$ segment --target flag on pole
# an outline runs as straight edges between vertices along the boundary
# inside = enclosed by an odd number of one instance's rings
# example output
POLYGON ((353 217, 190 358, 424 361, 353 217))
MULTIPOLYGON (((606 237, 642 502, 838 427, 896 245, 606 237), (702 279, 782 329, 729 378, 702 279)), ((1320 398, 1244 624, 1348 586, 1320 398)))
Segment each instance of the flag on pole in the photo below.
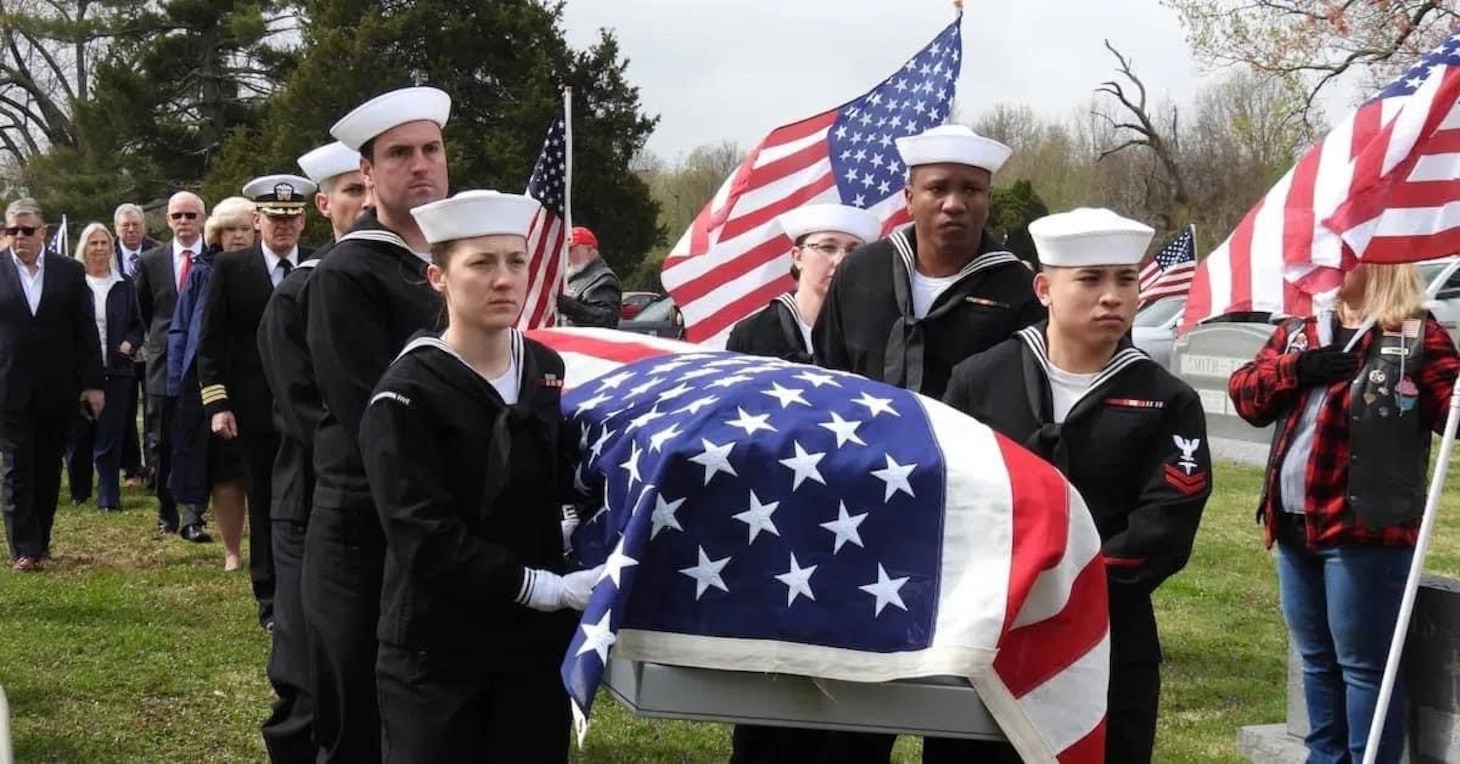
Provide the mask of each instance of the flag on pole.
POLYGON ((940 675, 965 677, 1027 762, 1102 762, 1109 639, 1105 576, 1098 533, 1081 499, 1055 469, 976 421, 939 402, 855 375, 767 358, 746 356, 601 329, 554 329, 530 333, 562 354, 567 365, 563 411, 581 435, 583 485, 602 485, 604 508, 576 531, 573 545, 586 565, 605 564, 561 670, 583 732, 609 655, 655 663, 721 670, 782 673, 868 683, 940 675))
POLYGON ((570 202, 568 173, 571 139, 567 100, 569 96, 566 92, 564 106, 555 115, 533 169, 526 193, 540 202, 542 207, 532 222, 527 239, 527 249, 529 256, 529 281, 517 327, 522 330, 551 326, 556 316, 556 298, 561 289, 566 269, 566 252, 568 239, 570 202))
POLYGON ((684 315, 687 339, 721 347, 731 327, 795 285, 789 274, 790 243, 772 222, 782 212, 810 203, 848 204, 871 210, 881 218, 884 233, 910 220, 902 192, 906 174, 893 140, 942 124, 950 110, 961 61, 960 15, 893 75, 847 104, 773 130, 743 161, 691 224, 665 260, 660 279, 684 315))
POLYGON ((1167 243, 1139 273, 1139 303, 1144 304, 1162 298, 1187 294, 1196 268, 1194 225, 1190 225, 1167 243))
POLYGON ((1460 34, 1454 34, 1338 124, 1326 138, 1309 150, 1246 216, 1224 243, 1197 267, 1182 326, 1186 329, 1205 319, 1235 311, 1269 311, 1294 315, 1312 315, 1315 301, 1329 301, 1341 282, 1343 272, 1362 258, 1383 262, 1416 261, 1453 253, 1460 249, 1460 95, 1460 34))
POLYGON ((68 224, 67 216, 63 214, 60 223, 56 227, 47 248, 52 253, 64 257, 70 257, 69 246, 68 224))

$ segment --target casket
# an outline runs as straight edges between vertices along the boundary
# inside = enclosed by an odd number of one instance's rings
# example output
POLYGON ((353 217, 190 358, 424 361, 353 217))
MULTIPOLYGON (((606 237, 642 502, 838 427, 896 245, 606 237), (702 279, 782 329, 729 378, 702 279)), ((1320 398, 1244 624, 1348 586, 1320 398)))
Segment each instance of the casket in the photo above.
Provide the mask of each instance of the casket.
POLYGON ((1003 740, 1003 733, 968 682, 960 678, 930 678, 878 683, 814 680, 799 676, 698 669, 610 658, 601 683, 613 697, 640 717, 799 727, 956 738, 1003 740))

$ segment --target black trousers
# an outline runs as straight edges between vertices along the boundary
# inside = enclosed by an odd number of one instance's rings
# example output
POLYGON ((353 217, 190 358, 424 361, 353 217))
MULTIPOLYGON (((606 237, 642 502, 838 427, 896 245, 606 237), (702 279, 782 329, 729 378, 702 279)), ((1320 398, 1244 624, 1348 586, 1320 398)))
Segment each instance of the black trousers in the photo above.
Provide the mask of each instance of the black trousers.
POLYGON ((315 506, 307 528, 301 582, 302 605, 309 632, 311 684, 309 689, 314 700, 315 739, 320 747, 318 764, 373 762, 380 760, 381 732, 375 681, 376 637, 386 545, 374 507, 343 509, 315 506))
POLYGON ((265 624, 274 619, 275 581, 275 567, 273 559, 271 510, 272 500, 272 473, 280 442, 279 436, 272 432, 249 434, 240 423, 239 450, 243 460, 247 490, 247 511, 249 527, 249 570, 254 596, 258 605, 260 623, 265 624))
POLYGON ((177 507, 169 487, 172 457, 172 434, 176 409, 176 398, 164 395, 149 395, 146 412, 149 448, 156 471, 155 492, 159 501, 158 524, 166 529, 175 532, 179 526, 177 507))
POLYGON ((540 657, 503 671, 503 655, 484 655, 480 650, 416 650, 381 644, 376 669, 382 725, 383 764, 510 762, 514 764, 567 764, 571 721, 569 701, 560 677, 556 661, 540 657))
MULTIPOLYGON (((145 466, 151 466, 150 459, 146 459, 144 465, 144 451, 139 432, 138 419, 139 405, 143 412, 145 420, 146 396, 141 392, 145 385, 145 362, 138 361, 134 364, 135 376, 123 399, 126 405, 125 412, 124 433, 121 440, 121 469, 128 478, 142 476, 145 466)), ((109 404, 113 401, 109 394, 107 400, 109 404)))
POLYGON ((0 414, 0 511, 4 516, 5 531, 12 561, 21 557, 40 558, 49 556, 52 527, 59 497, 63 455, 72 413, 54 414, 19 411, 0 414))
POLYGON ((819 764, 828 733, 823 730, 799 728, 746 725, 741 724, 733 728, 730 764, 819 764))
POLYGON ((300 593, 300 583, 305 549, 306 527, 304 523, 286 520, 273 520, 272 536, 275 582, 272 641, 267 673, 277 697, 272 706, 272 713, 262 726, 262 733, 272 764, 314 764, 317 752, 313 737, 313 702, 310 692, 310 649, 300 593))
POLYGON ((75 418, 66 451, 66 471, 70 496, 74 503, 87 500, 93 496, 93 482, 97 485, 96 499, 99 507, 120 508, 120 473, 126 410, 124 403, 128 390, 136 391, 135 381, 129 377, 106 377, 103 390, 106 402, 101 417, 94 420, 79 411, 75 418))

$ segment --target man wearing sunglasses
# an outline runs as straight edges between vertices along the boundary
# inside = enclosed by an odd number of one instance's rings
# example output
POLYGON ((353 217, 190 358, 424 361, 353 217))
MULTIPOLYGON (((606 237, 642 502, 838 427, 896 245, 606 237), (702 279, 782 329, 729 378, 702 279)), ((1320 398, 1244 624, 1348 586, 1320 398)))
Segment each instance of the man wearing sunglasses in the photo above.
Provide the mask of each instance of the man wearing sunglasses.
POLYGON ((0 484, 0 503, 13 571, 31 571, 50 556, 51 529, 57 505, 65 437, 79 402, 87 416, 97 418, 103 408, 101 346, 94 316, 94 301, 80 262, 45 252, 46 231, 40 206, 29 198, 11 202, 5 213, 5 251, 0 256, 0 484))
POLYGON ((180 290, 185 283, 195 258, 202 255, 205 245, 201 235, 206 211, 203 200, 194 193, 183 191, 173 195, 168 202, 167 223, 173 234, 173 241, 143 253, 135 278, 141 316, 149 331, 143 349, 147 365, 148 423, 148 445, 157 447, 151 461, 157 467, 155 488, 159 503, 157 529, 159 533, 177 533, 186 540, 200 544, 212 540, 204 530, 200 508, 189 506, 185 517, 180 518, 176 503, 168 488, 171 465, 173 419, 177 401, 167 395, 167 336, 180 290))

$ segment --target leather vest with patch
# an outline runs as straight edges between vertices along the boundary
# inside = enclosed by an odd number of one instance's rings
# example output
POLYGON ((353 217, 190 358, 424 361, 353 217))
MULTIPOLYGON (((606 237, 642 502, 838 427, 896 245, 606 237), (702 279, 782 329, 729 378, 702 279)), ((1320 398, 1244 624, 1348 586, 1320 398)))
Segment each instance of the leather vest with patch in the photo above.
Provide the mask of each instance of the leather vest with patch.
POLYGON ((1432 439, 1419 414, 1419 377, 1424 365, 1424 316, 1405 322, 1407 330, 1385 331, 1378 328, 1357 377, 1350 383, 1349 438, 1350 453, 1347 503, 1350 511, 1367 526, 1375 529, 1412 522, 1422 518, 1425 496, 1425 477, 1432 439))

